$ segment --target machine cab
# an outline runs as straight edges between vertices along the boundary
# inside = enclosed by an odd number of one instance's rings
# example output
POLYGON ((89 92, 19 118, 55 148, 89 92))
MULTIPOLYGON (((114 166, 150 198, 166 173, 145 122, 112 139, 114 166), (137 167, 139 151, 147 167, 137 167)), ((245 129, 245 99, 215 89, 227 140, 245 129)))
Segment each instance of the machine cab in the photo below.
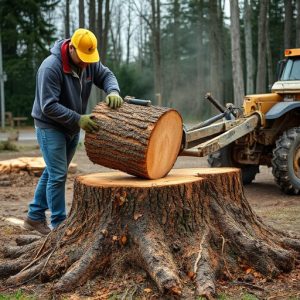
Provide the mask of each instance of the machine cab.
POLYGON ((284 94, 286 99, 283 100, 288 101, 288 100, 292 101, 296 99, 294 98, 300 99, 300 49, 286 49, 285 52, 285 59, 279 62, 277 68, 277 81, 273 84, 272 89, 272 93, 284 94))

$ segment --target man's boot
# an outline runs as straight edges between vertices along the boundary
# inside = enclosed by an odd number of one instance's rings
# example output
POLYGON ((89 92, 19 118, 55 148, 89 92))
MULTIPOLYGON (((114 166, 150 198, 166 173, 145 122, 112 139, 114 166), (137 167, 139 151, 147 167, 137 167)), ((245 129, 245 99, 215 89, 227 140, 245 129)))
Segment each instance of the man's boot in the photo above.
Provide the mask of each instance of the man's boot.
POLYGON ((48 235, 51 231, 47 224, 46 220, 40 221, 36 221, 31 219, 27 217, 24 221, 24 228, 31 231, 35 230, 36 231, 43 235, 48 235))

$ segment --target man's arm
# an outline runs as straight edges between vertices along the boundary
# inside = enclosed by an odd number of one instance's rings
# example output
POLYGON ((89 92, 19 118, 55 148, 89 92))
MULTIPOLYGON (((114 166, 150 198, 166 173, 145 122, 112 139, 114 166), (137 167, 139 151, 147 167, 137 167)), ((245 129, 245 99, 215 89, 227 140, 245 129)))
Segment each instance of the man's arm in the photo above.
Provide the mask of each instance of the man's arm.
POLYGON ((114 91, 120 94, 120 90, 117 79, 111 70, 100 62, 93 64, 94 72, 94 84, 101 89, 103 89, 105 93, 109 94, 110 93, 114 91))
POLYGON ((40 102, 40 106, 43 113, 45 115, 56 122, 68 127, 73 128, 77 126, 80 118, 80 114, 64 106, 59 103, 59 99, 61 91, 61 82, 58 74, 55 73, 55 71, 49 68, 43 68, 39 70, 37 81, 38 89, 38 98, 40 102))

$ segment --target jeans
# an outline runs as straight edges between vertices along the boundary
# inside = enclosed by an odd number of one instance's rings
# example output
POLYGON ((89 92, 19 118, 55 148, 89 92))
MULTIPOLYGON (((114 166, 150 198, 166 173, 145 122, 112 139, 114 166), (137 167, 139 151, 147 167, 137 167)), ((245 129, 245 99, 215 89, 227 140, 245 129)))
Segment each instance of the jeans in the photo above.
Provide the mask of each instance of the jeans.
POLYGON ((36 132, 37 138, 46 166, 38 182, 32 202, 29 204, 28 217, 33 220, 38 221, 44 221, 46 218, 45 211, 49 208, 51 212, 51 224, 53 228, 57 227, 66 217, 65 192, 65 184, 68 171, 68 167, 75 153, 79 138, 79 133, 72 137, 70 137, 58 130, 50 128, 44 129, 40 128, 36 128, 36 132))

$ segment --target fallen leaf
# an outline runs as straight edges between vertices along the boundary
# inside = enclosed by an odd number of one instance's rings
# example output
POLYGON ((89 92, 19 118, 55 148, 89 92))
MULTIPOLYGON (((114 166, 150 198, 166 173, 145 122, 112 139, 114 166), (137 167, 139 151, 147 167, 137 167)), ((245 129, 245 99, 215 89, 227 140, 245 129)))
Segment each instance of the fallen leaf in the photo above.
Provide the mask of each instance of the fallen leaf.
POLYGON ((149 293, 153 292, 151 291, 153 290, 149 288, 145 288, 144 291, 144 292, 149 293))
POLYGON ((196 275, 195 272, 189 271, 187 274, 187 275, 191 280, 195 280, 194 279, 196 275))
POLYGON ((127 237, 124 235, 123 235, 120 240, 121 245, 125 245, 127 242, 127 237))
POLYGON ((136 278, 136 282, 138 283, 142 283, 141 282, 145 281, 145 280, 144 276, 140 275, 139 274, 136 278))
POLYGON ((180 295, 181 295, 182 291, 180 287, 174 286, 176 287, 174 287, 171 289, 173 294, 180 295))

